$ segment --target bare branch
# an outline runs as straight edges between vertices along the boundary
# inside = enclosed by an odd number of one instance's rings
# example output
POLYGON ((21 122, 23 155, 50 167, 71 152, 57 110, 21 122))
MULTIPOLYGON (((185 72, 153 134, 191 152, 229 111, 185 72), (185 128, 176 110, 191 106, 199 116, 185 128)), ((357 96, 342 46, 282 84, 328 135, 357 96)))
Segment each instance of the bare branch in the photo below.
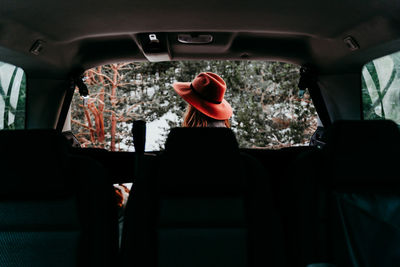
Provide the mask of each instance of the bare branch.
POLYGON ((94 69, 92 69, 88 70, 88 71, 93 73, 98 76, 100 76, 106 79, 112 84, 114 84, 112 79, 106 75, 103 74, 95 71, 94 69))
POLYGON ((90 130, 95 131, 95 129, 91 127, 90 127, 87 125, 76 120, 72 119, 71 118, 71 122, 85 128, 90 130))

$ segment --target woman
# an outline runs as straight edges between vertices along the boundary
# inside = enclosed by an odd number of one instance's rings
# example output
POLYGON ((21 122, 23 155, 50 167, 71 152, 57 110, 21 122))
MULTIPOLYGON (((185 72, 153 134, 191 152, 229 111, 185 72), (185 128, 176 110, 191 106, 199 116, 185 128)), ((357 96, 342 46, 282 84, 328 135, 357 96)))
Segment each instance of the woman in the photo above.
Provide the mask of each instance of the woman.
POLYGON ((188 104, 182 127, 225 127, 230 128, 229 118, 232 116, 232 109, 229 103, 223 98, 226 90, 226 84, 222 78, 216 74, 209 72, 201 73, 191 82, 177 82, 172 85, 174 89, 188 104))

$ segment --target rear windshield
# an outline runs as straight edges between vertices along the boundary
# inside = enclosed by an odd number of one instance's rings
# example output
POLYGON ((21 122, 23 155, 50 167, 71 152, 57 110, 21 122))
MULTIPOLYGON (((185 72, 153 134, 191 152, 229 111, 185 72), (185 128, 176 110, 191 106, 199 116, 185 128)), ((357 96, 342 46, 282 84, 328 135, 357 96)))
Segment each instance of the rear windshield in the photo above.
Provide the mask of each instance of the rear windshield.
POLYGON ((20 68, 16 66, 0 61, 0 130, 7 129, 21 129, 25 128, 25 109, 26 87, 26 79, 24 71, 20 68))
POLYGON ((364 119, 368 120, 385 119, 389 119, 394 121, 400 125, 400 51, 371 61, 364 65, 362 72, 362 102, 364 119))
POLYGON ((72 105, 72 130, 83 147, 97 147, 115 151, 133 151, 131 132, 132 121, 141 119, 147 121, 147 134, 146 151, 158 150, 162 149, 168 132, 171 127, 181 126, 187 105, 175 92, 172 87, 173 82, 191 82, 200 72, 212 72, 221 76, 227 84, 225 98, 233 107, 233 115, 230 120, 231 128, 235 132, 240 146, 247 148, 278 148, 299 145, 307 145, 317 125, 315 109, 307 92, 300 92, 297 87, 299 76, 299 67, 291 64, 276 62, 252 61, 182 61, 154 63, 144 62, 114 64, 101 66, 86 71, 85 77, 90 93, 90 98, 85 103, 76 90, 72 105))

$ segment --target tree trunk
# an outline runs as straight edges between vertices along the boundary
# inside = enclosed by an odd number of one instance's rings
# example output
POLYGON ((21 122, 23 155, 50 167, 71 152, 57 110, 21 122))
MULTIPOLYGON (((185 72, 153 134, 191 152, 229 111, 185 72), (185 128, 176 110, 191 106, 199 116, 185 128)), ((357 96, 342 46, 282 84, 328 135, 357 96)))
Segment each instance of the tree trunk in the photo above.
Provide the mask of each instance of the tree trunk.
MULTIPOLYGON (((111 92, 110 99, 112 107, 115 108, 116 106, 116 91, 118 83, 118 65, 114 64, 111 65, 113 71, 113 75, 111 92)), ((116 133, 116 124, 117 120, 116 117, 115 112, 112 112, 111 117, 111 141, 110 150, 112 151, 116 151, 116 145, 115 147, 116 141, 115 142, 116 133)))

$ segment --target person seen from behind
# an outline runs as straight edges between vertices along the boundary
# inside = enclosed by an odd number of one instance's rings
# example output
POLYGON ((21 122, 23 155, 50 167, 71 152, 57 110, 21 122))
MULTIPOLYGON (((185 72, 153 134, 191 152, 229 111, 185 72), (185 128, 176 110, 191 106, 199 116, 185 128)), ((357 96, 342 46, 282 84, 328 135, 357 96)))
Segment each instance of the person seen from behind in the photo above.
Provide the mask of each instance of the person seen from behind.
POLYGON ((221 77, 214 73, 208 72, 202 72, 191 82, 177 82, 173 84, 174 90, 188 103, 182 126, 185 127, 225 127, 230 128, 230 124, 229 119, 233 113, 232 108, 228 102, 223 98, 226 90, 226 83, 221 77))

